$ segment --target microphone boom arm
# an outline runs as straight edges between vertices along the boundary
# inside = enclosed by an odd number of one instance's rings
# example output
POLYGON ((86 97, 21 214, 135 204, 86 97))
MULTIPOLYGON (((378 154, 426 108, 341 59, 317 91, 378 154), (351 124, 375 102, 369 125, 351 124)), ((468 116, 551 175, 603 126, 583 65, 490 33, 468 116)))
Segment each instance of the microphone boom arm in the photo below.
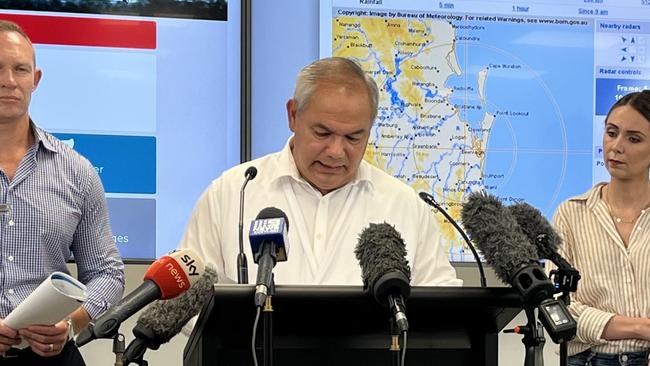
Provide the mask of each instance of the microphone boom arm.
POLYGON ((113 312, 101 314, 97 319, 91 320, 87 327, 81 331, 74 341, 78 348, 93 340, 98 339, 106 339, 113 338, 117 333, 121 324, 141 308, 140 304, 150 303, 160 297, 160 290, 154 282, 148 281, 140 285, 136 290, 125 296, 122 302, 112 307, 113 312))
POLYGON ((239 225, 239 252, 237 258, 238 282, 240 284, 248 284, 248 268, 247 259, 243 247, 243 222, 244 200, 244 190, 249 180, 250 179, 246 179, 240 191, 240 202, 239 225))
POLYGON ((248 264, 243 245, 243 223, 244 207, 245 187, 247 186, 248 182, 255 178, 257 174, 257 170, 253 165, 245 171, 245 180, 241 187, 240 194, 239 230, 239 252, 237 258, 237 266, 238 284, 248 284, 248 264))
POLYGON ((454 227, 460 234, 470 249, 473 255, 478 266, 480 277, 480 281, 481 287, 487 287, 484 271, 481 260, 479 256, 474 247, 465 233, 456 222, 442 207, 437 204, 431 195, 426 192, 420 192, 419 195, 421 199, 431 206, 435 208, 438 212, 442 213, 449 223, 451 223, 454 227))

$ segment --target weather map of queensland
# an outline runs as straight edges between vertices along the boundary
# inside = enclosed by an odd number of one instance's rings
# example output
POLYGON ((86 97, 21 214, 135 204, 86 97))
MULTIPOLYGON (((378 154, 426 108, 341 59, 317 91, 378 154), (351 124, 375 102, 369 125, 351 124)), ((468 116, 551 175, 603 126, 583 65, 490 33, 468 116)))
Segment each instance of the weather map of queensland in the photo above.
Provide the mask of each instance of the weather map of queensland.
MULTIPOLYGON (((551 216, 558 204, 569 197, 586 191, 593 184, 594 146, 594 20, 535 17, 440 13, 421 11, 375 10, 333 7, 331 22, 331 55, 353 58, 373 77, 379 88, 379 112, 371 130, 365 159, 420 191, 429 192, 453 218, 459 218, 462 202, 469 193, 481 190, 497 195, 506 205, 525 200, 551 216)), ((471 261, 471 253, 465 249, 462 239, 441 215, 437 214, 451 261, 471 261)))

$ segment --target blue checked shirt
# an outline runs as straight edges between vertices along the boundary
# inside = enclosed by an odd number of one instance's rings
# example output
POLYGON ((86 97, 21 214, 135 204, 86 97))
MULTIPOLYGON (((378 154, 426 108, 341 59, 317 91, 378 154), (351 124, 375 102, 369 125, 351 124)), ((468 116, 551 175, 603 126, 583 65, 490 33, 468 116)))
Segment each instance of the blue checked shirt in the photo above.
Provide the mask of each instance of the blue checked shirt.
POLYGON ((112 237, 103 187, 97 173, 89 161, 51 135, 31 124, 36 142, 28 151, 19 165, 12 181, 0 169, 0 212, 0 236, 0 318, 4 318, 20 303, 53 271, 68 272, 66 262, 73 253, 78 269, 78 277, 88 288, 88 300, 82 305, 93 319, 121 298, 124 288, 123 264, 112 237))

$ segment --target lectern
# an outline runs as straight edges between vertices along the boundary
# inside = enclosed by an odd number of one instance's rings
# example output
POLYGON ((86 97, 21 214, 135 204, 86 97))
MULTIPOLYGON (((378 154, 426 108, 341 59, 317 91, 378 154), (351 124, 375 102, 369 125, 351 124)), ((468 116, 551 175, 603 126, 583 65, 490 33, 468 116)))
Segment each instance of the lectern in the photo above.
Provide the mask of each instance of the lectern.
MULTIPOLYGON (((327 365, 343 366, 350 365, 391 365, 390 344, 389 310, 379 305, 358 286, 277 286, 273 301, 273 364, 282 366, 327 365)), ((406 302, 409 325, 406 365, 453 365, 498 366, 498 334, 521 310, 521 301, 518 294, 511 288, 431 287, 413 287, 411 295, 406 302)), ((255 312, 253 300, 254 289, 253 285, 215 285, 215 295, 204 307, 184 351, 184 366, 229 366, 252 365, 251 341, 255 312)), ((256 343, 258 348, 262 346, 261 324, 256 343)))

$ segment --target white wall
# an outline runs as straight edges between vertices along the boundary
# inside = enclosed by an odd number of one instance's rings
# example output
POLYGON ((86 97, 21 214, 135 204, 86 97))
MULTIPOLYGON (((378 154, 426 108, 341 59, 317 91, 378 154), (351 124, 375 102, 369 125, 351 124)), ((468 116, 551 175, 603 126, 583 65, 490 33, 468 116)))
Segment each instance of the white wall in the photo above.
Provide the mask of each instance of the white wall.
MULTIPOLYGON (((147 351, 145 358, 151 366, 181 366, 183 349, 187 340, 186 336, 180 334, 156 351, 147 351)), ((499 337, 499 366, 523 365, 525 352, 520 335, 501 333, 499 337)), ((94 366, 114 366, 115 358, 112 352, 112 340, 95 340, 80 349, 87 364, 94 366)), ((148 265, 126 265, 126 271, 127 287, 124 294, 128 293, 141 284, 144 273, 148 265)), ((544 348, 544 358, 545 366, 559 366, 558 347, 547 336, 547 342, 544 348)), ((459 277, 464 279, 466 286, 479 286, 477 271, 474 266, 461 265, 457 270, 459 277)), ((138 314, 125 321, 121 328, 126 338, 127 345, 134 338, 130 330, 135 326, 138 314)), ((521 314, 509 324, 507 328, 525 324, 525 315, 521 314)), ((500 286, 491 271, 488 271, 488 286, 500 286)))

